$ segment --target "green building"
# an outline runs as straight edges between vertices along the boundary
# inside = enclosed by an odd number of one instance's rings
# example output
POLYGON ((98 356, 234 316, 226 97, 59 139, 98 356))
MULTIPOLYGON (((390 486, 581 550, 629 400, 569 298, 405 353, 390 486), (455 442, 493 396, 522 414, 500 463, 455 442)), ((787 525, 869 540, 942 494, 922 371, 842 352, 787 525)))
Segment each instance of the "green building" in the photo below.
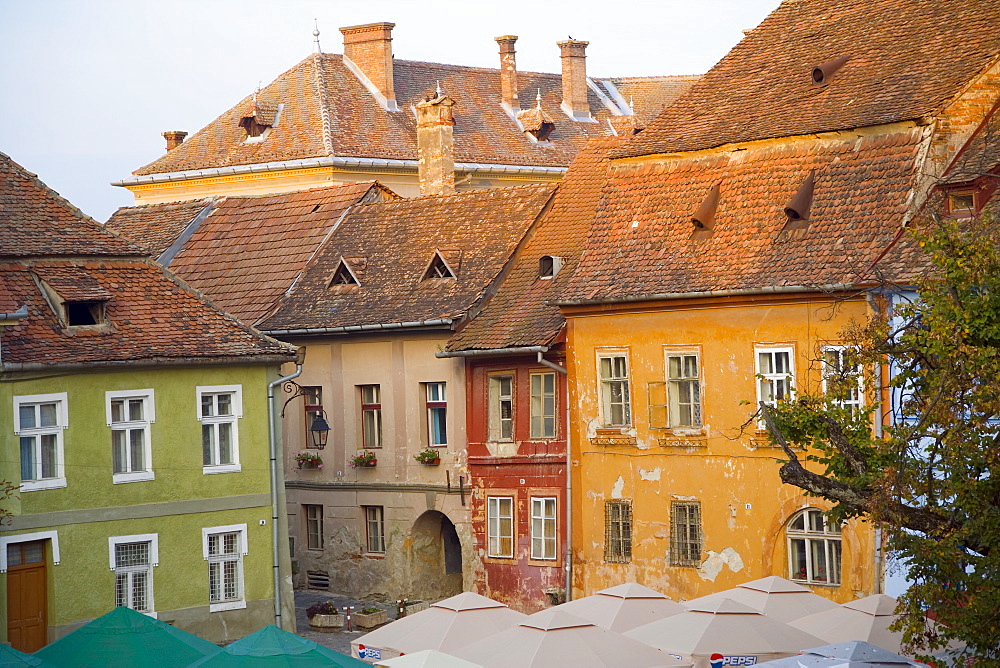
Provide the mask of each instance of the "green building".
POLYGON ((0 639, 29 652, 122 604, 216 642, 232 641, 273 622, 294 630, 283 491, 273 466, 281 461, 269 405, 283 364, 296 362, 296 349, 263 336, 204 301, 197 293, 146 258, 141 249, 100 227, 0 152, 0 478, 14 490, 0 505, 7 517, 0 528, 0 595, 6 603, 1 610, 0 639))

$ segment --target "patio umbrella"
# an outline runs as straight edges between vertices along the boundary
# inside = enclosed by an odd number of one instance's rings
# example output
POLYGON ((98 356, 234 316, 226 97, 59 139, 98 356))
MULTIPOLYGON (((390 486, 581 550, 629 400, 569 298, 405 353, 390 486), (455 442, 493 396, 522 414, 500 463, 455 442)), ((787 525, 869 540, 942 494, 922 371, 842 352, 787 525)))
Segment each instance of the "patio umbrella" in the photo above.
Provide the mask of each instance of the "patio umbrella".
POLYGON ((470 662, 436 650, 424 650, 419 652, 381 661, 375 664, 376 668, 482 668, 482 666, 470 662))
POLYGON ((843 642, 810 649, 801 655, 758 664, 770 668, 797 668, 801 666, 825 666, 841 668, 906 668, 925 665, 908 659, 863 641, 843 642))
POLYGON ((771 618, 740 602, 722 598, 699 605, 689 605, 688 611, 628 631, 624 635, 690 661, 698 668, 708 668, 716 665, 716 660, 735 665, 744 665, 791 656, 824 641, 812 635, 771 618))
POLYGON ((864 641, 893 652, 900 652, 903 632, 890 632, 887 627, 895 620, 896 599, 883 594, 877 594, 860 599, 789 622, 790 625, 812 634, 830 643, 848 642, 853 640, 864 641))
POLYGON ((690 662, 685 662, 617 633, 602 628, 588 621, 557 608, 548 609, 530 616, 518 625, 455 651, 456 656, 481 664, 485 668, 523 668, 563 666, 575 666, 591 668, 628 666, 632 668, 642 668, 656 666, 690 666, 690 662))
POLYGON ((185 666, 202 657, 219 651, 216 645, 158 620, 125 607, 117 607, 110 612, 84 625, 58 640, 35 652, 34 656, 58 665, 125 666, 132 668, 164 668, 172 666, 185 666))
POLYGON ((692 600, 685 603, 688 607, 724 598, 738 601, 779 621, 787 622, 822 611, 838 607, 836 603, 813 593, 807 588, 777 576, 771 576, 744 583, 734 588, 692 600))
POLYGON ((471 592, 466 592, 433 604, 427 609, 392 622, 352 641, 352 657, 381 660, 429 649, 433 649, 448 653, 480 639, 511 627, 527 617, 523 614, 512 610, 504 604, 471 592))
POLYGON ((355 667, 368 667, 366 663, 329 649, 303 637, 285 631, 271 624, 219 650, 214 654, 191 663, 189 667, 210 668, 272 668, 326 665, 346 668, 355 667))
POLYGON ((654 621, 686 611, 685 607, 662 594, 637 583, 627 583, 597 592, 595 594, 560 605, 558 609, 590 621, 603 628, 620 633, 654 621))
POLYGON ((21 668, 30 666, 42 668, 51 667, 55 665, 39 658, 19 651, 0 642, 0 667, 5 668, 21 668))

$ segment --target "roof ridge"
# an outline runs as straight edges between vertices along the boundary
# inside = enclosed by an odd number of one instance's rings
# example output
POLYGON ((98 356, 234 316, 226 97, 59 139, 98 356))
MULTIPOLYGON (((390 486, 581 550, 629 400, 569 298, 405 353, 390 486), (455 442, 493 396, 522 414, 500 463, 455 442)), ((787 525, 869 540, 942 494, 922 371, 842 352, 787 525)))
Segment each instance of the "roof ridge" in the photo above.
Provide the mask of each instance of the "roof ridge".
POLYGON ((320 111, 323 125, 322 138, 324 147, 328 155, 334 155, 334 148, 332 140, 332 123, 327 92, 327 82, 325 78, 325 70, 323 64, 323 54, 318 53, 313 56, 313 60, 320 101, 320 111))
POLYGON ((38 175, 28 170, 14 160, 7 154, 0 151, 0 159, 4 159, 17 171, 36 186, 51 196, 51 198, 61 205, 81 221, 85 221, 93 224, 99 228, 103 227, 102 225, 71 203, 57 192, 39 179, 38 175))
POLYGON ((379 205, 397 205, 428 201, 436 199, 440 200, 452 198, 456 199, 493 196, 505 194, 516 190, 520 191, 535 190, 540 191, 557 188, 558 183, 544 183, 542 184, 526 184, 493 188, 480 189, 461 192, 426 195, 414 197, 406 197, 385 202, 374 202, 362 204, 360 206, 379 205))

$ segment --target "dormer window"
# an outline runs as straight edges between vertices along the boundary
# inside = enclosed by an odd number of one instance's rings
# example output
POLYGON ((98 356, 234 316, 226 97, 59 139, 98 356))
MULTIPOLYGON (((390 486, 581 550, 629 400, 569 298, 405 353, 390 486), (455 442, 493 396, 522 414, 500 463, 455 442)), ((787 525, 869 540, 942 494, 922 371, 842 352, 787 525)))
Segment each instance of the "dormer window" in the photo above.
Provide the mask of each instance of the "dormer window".
POLYGON ((346 258, 342 257, 339 262, 327 286, 333 291, 338 292, 343 292, 360 286, 360 276, 363 272, 367 263, 365 258, 346 258))
POLYGON ((68 301, 63 303, 65 321, 69 327, 97 325, 104 324, 105 320, 105 301, 68 301))
POLYGON ((440 253, 436 253, 430 264, 424 274, 423 280, 434 279, 455 279, 455 274, 440 253))
POLYGON ((239 125, 246 133, 245 144, 261 142, 268 136, 272 127, 277 126, 283 105, 275 103, 266 103, 259 100, 255 93, 252 103, 239 121, 239 125))
POLYGON ((35 274, 39 281, 46 299, 58 319, 61 326, 70 328, 107 326, 108 322, 107 304, 114 297, 98 281, 83 268, 75 266, 63 266, 59 267, 40 267, 35 270, 35 274))
POLYGON ((956 217, 972 217, 976 212, 976 194, 974 189, 963 189, 949 192, 947 202, 949 215, 956 217))
POLYGON ((563 263, 564 258, 556 256, 544 256, 539 259, 539 278, 543 280, 548 280, 554 278, 559 272, 563 263))
POLYGON ((331 286, 340 285, 355 285, 359 284, 345 263, 342 262, 338 267, 333 276, 330 283, 331 286))

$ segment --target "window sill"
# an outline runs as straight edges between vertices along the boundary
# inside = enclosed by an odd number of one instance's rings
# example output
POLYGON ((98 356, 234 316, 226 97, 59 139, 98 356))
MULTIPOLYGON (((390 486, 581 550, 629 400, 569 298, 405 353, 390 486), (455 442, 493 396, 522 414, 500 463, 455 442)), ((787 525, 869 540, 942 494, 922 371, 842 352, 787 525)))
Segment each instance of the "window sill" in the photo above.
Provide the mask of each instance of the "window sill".
POLYGON ((688 436, 674 435, 662 437, 657 439, 658 445, 667 448, 675 448, 690 449, 692 448, 703 449, 707 447, 707 438, 702 434, 688 436))
POLYGON ((31 491, 37 491, 51 489, 63 488, 67 487, 67 482, 65 477, 53 478, 34 481, 22 481, 20 487, 20 491, 24 492, 31 491))
POLYGON ((151 471, 140 471, 142 472, 120 473, 113 474, 113 484, 119 484, 144 481, 150 481, 155 480, 155 474, 151 471))
POLYGON ((834 589, 839 588, 843 585, 839 583, 814 582, 803 580, 790 580, 800 585, 812 587, 821 587, 834 589))
POLYGON ((241 600, 239 601, 232 601, 210 604, 210 612, 218 612, 230 610, 245 609, 246 607, 246 600, 241 600))
POLYGON ((203 467, 203 475, 211 475, 225 473, 236 473, 241 472, 241 465, 238 464, 234 465, 210 466, 203 467))
POLYGON ((618 429, 598 429, 594 437, 590 438, 590 444, 597 446, 637 446, 637 437, 624 433, 618 429))

